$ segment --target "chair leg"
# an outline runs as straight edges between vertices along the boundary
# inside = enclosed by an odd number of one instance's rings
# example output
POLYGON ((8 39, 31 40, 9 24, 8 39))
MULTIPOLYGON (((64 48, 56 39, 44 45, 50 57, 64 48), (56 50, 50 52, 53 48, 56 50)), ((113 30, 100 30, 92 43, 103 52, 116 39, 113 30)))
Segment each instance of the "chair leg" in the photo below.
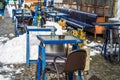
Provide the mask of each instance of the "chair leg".
POLYGON ((73 80, 73 72, 70 72, 69 75, 69 80, 73 80))
POLYGON ((94 38, 96 41, 96 36, 97 36, 96 32, 94 32, 94 38))
POLYGON ((117 43, 115 43, 115 49, 114 56, 113 54, 114 59, 116 59, 117 53, 117 43))
POLYGON ((65 79, 68 80, 69 80, 68 73, 65 73, 65 79))
POLYGON ((78 70, 78 80, 82 80, 81 71, 82 70, 78 70))
POLYGON ((57 80, 60 80, 60 76, 58 72, 57 75, 57 80))
POLYGON ((120 38, 117 40, 119 41, 118 44, 119 48, 118 57, 118 62, 120 62, 120 38))
POLYGON ((84 80, 88 80, 86 76, 85 71, 83 71, 83 74, 84 80))

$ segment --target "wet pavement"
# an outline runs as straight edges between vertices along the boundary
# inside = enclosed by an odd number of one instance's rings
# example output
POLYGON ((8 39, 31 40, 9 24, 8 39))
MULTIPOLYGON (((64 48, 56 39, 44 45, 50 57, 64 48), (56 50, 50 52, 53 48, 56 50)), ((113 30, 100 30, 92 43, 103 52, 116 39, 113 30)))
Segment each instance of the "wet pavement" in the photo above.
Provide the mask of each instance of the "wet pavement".
MULTIPOLYGON (((107 60, 103 59, 105 58, 99 54, 98 55, 92 56, 90 58, 90 70, 88 72, 87 77, 89 78, 94 75, 95 75, 102 80, 120 80, 120 65, 112 63, 107 60)), ((31 66, 30 67, 26 67, 25 64, 8 64, 0 63, 0 75, 4 75, 2 76, 11 78, 11 80, 36 80, 36 75, 37 69, 36 65, 38 64, 34 63, 31 63, 31 66), (4 68, 6 67, 10 69, 8 69, 4 68)), ((11 33, 15 34, 14 33, 14 23, 12 23, 12 19, 8 17, 4 17, 4 20, 1 20, 0 23, 0 37, 3 36, 8 36, 9 38, 13 38, 14 36, 11 37, 10 34, 11 33)), ((93 37, 93 35, 89 35, 88 39, 92 40, 90 41, 94 40, 93 37)), ((100 40, 100 38, 102 43, 103 41, 103 40, 102 36, 98 36, 98 39, 96 41, 100 40)))
POLYGON ((120 80, 120 65, 116 64, 114 64, 104 59, 103 56, 99 55, 97 55, 90 58, 92 58, 92 59, 90 63, 90 75, 93 74, 91 75, 96 75, 98 77, 103 80, 120 80))

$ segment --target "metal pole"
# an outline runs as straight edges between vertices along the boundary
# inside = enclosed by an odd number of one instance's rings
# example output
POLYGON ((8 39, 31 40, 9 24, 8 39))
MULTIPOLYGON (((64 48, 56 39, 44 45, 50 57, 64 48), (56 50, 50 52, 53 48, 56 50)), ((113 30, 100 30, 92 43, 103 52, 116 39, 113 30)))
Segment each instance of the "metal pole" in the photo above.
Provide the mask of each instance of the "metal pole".
POLYGON ((41 0, 38 0, 38 14, 40 17, 41 9, 41 0))
POLYGON ((44 0, 44 6, 47 6, 47 0, 44 0))

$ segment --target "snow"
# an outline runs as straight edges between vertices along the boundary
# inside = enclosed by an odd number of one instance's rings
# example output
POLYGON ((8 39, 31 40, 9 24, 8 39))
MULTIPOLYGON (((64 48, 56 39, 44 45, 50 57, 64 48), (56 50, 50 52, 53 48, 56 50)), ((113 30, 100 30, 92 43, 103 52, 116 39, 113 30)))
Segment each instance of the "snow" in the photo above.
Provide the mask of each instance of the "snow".
POLYGON ((25 56, 24 58, 25 54, 25 42, 26 38, 25 40, 25 35, 22 36, 14 38, 13 39, 6 42, 5 44, 1 45, 0 46, 1 49, 0 54, 0 62, 5 63, 9 63, 7 64, 12 63, 23 63, 24 61, 25 56))
MULTIPOLYGON (((24 35, 20 35, 19 37, 16 37, 11 40, 7 39, 8 40, 5 44, 1 44, 0 47, 0 62, 7 64, 12 64, 25 63, 26 61, 26 34, 22 34, 24 35)), ((43 34, 47 35, 45 34, 50 34, 50 32, 31 32, 30 35, 30 50, 31 56, 30 54, 30 59, 37 59, 38 53, 38 46, 40 42, 37 38, 36 35, 40 34, 44 35, 43 34)), ((90 50, 90 55, 93 56, 97 54, 95 53, 99 53, 102 51, 99 49, 95 49, 92 47, 100 46, 102 46, 102 44, 97 43, 93 41, 94 42, 92 42, 86 45, 88 46, 85 47, 91 47, 93 48, 90 50)), ((62 29, 57 23, 53 22, 47 22, 46 26, 55 26, 57 29, 56 33, 57 35, 59 34, 63 34, 61 33, 65 31, 62 31, 62 29)), ((4 37, 2 37, 1 41, 6 40, 6 37, 2 38, 4 37)))
MULTIPOLYGON (((4 38, 2 37, 1 41, 8 39, 6 40, 8 40, 5 44, 1 44, 0 47, 0 62, 7 64, 12 64, 25 63, 26 61, 26 34, 22 34, 24 35, 20 35, 19 37, 16 37, 10 40, 5 37, 4 38)), ((38 53, 38 46, 40 42, 37 38, 36 35, 40 34, 44 35, 43 34, 47 35, 45 34, 50 34, 50 32, 31 32, 30 35, 30 52, 31 56, 30 54, 30 59, 37 59, 38 53)), ((94 47, 99 46, 97 45, 101 46, 103 44, 99 44, 93 41, 94 42, 92 42, 86 45, 88 46, 85 47, 92 47, 91 51, 90 49, 90 55, 92 56, 97 54, 95 53, 100 53, 101 50, 93 48, 94 47)), ((62 29, 57 23, 53 22, 47 22, 46 26, 55 26, 57 29, 56 33, 57 35, 62 34, 63 30, 62 32, 62 29)))
POLYGON ((14 34, 12 33, 9 34, 10 37, 14 37, 14 34))
POLYGON ((19 69, 15 72, 16 74, 21 73, 21 69, 19 69))
POLYGON ((17 71, 13 68, 15 67, 11 67, 12 66, 14 65, 10 65, 10 67, 8 67, 7 65, 3 65, 2 68, 0 65, 0 74, 1 72, 0 76, 0 80, 13 80, 11 79, 12 73, 11 72, 15 71, 15 72, 17 71))
MULTIPOLYGON (((2 64, 2 66, 1 66, 0 67, 0 80, 13 80, 15 74, 19 74, 23 72, 24 68, 16 68, 15 65, 12 64, 8 66, 9 65, 2 64)), ((0 62, 0 66, 1 64, 0 62)))
MULTIPOLYGON (((10 40, 7 36, 6 33, 4 36, 0 37, 0 63, 3 65, 6 64, 21 64, 26 62, 26 34, 21 35, 18 37, 16 37, 10 40), (2 42, 6 41, 6 43, 4 43, 2 42)), ((31 32, 30 35, 30 47, 31 59, 37 59, 38 50, 38 46, 40 42, 37 38, 36 35, 41 34, 43 35, 50 34, 50 32, 31 32)), ((23 73, 21 72, 25 69, 23 68, 15 69, 13 65, 8 66, 10 67, 6 66, 2 66, 1 65, 1 64, 0 65, 0 73, 3 73, 0 76, 0 80, 12 80, 11 77, 11 76, 14 77, 12 72, 15 72, 15 74, 23 73), (5 71, 5 75, 4 73, 5 71)), ((62 32, 63 32, 61 26, 54 22, 47 22, 47 26, 54 26, 54 24, 57 29, 56 33, 57 35, 60 34, 61 36, 62 32)), ((14 37, 14 36, 11 32, 9 35, 10 37, 14 37)))
MULTIPOLYGON (((5 40, 6 40, 8 41, 4 44, 1 44, 0 47, 0 62, 7 64, 11 64, 24 63, 26 62, 26 34, 22 34, 24 35, 20 35, 19 37, 16 37, 11 40, 9 40, 9 39, 5 37, 1 37, 0 40, 1 42, 5 40)), ((29 58, 33 59, 37 59, 38 50, 38 46, 40 42, 37 38, 36 35, 41 34, 43 35, 50 34, 50 32, 31 32, 30 35, 30 49, 31 57, 29 58)), ((55 26, 57 29, 56 34, 59 35, 57 34, 61 35, 62 33, 62 28, 57 23, 53 22, 47 22, 46 26, 55 26)), ((14 36, 12 34, 8 34, 10 35, 14 36)))
POLYGON ((9 38, 7 37, 0 37, 0 42, 9 40, 9 38))
POLYGON ((90 56, 94 56, 101 53, 103 44, 102 43, 101 44, 99 40, 98 42, 92 41, 93 42, 86 41, 88 42, 84 48, 90 48, 90 56))
POLYGON ((15 6, 7 5, 6 7, 8 11, 9 16, 12 17, 12 9, 15 9, 15 6))
MULTIPOLYGON (((21 64, 26 62, 26 34, 21 35, 18 37, 12 38, 14 39, 10 39, 6 36, 8 35, 6 33, 5 35, 0 37, 0 63, 5 64, 21 64), (7 43, 2 43, 5 41, 7 43)), ((31 56, 30 54, 30 59, 37 59, 38 51, 38 46, 40 42, 36 37, 36 35, 41 34, 50 34, 50 32, 31 32, 30 35, 30 50, 31 56)), ((9 67, 5 65, 5 67, 3 64, 2 68, 0 65, 0 73, 4 73, 2 72, 8 73, 4 75, 5 74, 0 74, 0 80, 13 80, 11 79, 12 73, 11 73, 12 71, 16 73, 15 74, 21 73, 24 68, 16 69, 15 69, 13 65, 10 65, 9 67)), ((101 53, 99 52, 101 51, 93 48, 94 47, 97 45, 102 45, 94 42, 92 42, 86 46, 85 47, 85 48, 92 47, 92 49, 90 49, 90 55, 93 56, 97 54, 97 53, 101 53)), ((57 29, 56 34, 59 35, 64 34, 62 33, 67 31, 66 30, 62 30, 62 29, 57 23, 53 22, 47 22, 46 26, 55 26, 57 29)), ((7 7, 10 17, 12 17, 12 9, 15 9, 15 7, 8 5, 7 6, 7 7)), ((7 36, 13 37, 15 36, 11 33, 7 36)))
MULTIPOLYGON (((14 71, 16 75, 17 74, 21 73, 24 68, 15 69, 13 64, 18 64, 25 63, 26 61, 26 34, 21 35, 18 37, 16 37, 10 40, 7 36, 14 37, 14 34, 10 33, 9 35, 5 34, 5 35, 0 37, 0 63, 5 64, 12 64, 9 67, 5 65, 1 66, 0 64, 0 73, 5 72, 8 74, 0 74, 0 80, 13 80, 11 79, 12 73, 10 72, 14 71), (5 42, 7 43, 2 43, 5 42)), ((49 32, 45 33, 47 32, 31 32, 30 35, 30 52, 31 54, 30 58, 33 59, 37 59, 38 51, 38 46, 40 42, 36 37, 36 35, 41 34, 50 34, 49 32)), ((88 42, 86 46, 83 47, 86 48, 90 48, 90 56, 95 56, 96 54, 100 54, 100 53, 102 50, 102 48, 101 48, 103 44, 92 41, 93 42, 86 41, 88 42)), ((57 23, 53 22, 47 22, 46 26, 54 26, 59 30, 55 31, 57 32, 55 33, 60 35, 64 32, 66 32, 66 31, 61 29, 61 28, 57 23)), ((112 18, 112 20, 116 21, 120 20, 120 14, 119 16, 120 12, 120 4, 118 4, 117 18, 116 16, 116 18, 112 18)), ((12 9, 16 9, 15 8, 14 6, 7 5, 7 9, 9 13, 10 17, 12 17, 12 9)), ((120 0, 118 0, 118 3, 120 3, 120 0)))
POLYGON ((0 80, 12 80, 10 78, 6 78, 2 75, 0 75, 0 80))

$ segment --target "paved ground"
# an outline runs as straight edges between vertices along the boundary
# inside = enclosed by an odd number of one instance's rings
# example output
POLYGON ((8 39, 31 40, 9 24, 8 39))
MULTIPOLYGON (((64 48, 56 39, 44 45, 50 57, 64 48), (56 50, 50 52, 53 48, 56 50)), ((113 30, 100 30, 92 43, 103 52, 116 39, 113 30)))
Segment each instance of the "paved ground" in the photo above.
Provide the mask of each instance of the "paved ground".
MULTIPOLYGON (((91 57, 90 66, 90 70, 88 76, 87 74, 88 78, 93 75, 95 75, 102 80, 120 80, 120 65, 111 63, 103 58, 103 56, 99 55, 101 54, 91 57)), ((18 70, 18 72, 17 74, 17 72, 13 70, 14 71, 0 71, 0 75, 5 75, 7 77, 9 75, 11 75, 11 79, 14 80, 35 80, 36 78, 36 63, 32 63, 30 67, 28 68, 24 65, 26 64, 7 64, 7 67, 10 68, 14 68, 16 70, 20 69, 19 70, 20 70, 20 74, 18 70)), ((8 17, 10 16, 8 16, 3 19, 5 20, 0 21, 0 36, 5 36, 5 33, 8 37, 9 35, 7 34, 11 33, 14 33, 14 25, 11 20, 12 19, 8 17)), ((0 68, 4 68, 2 67, 6 66, 6 64, 0 63, 0 68)), ((93 35, 89 35, 89 39, 93 40, 91 39, 93 39, 93 35)), ((100 37, 98 38, 102 40, 102 38, 100 37)))

